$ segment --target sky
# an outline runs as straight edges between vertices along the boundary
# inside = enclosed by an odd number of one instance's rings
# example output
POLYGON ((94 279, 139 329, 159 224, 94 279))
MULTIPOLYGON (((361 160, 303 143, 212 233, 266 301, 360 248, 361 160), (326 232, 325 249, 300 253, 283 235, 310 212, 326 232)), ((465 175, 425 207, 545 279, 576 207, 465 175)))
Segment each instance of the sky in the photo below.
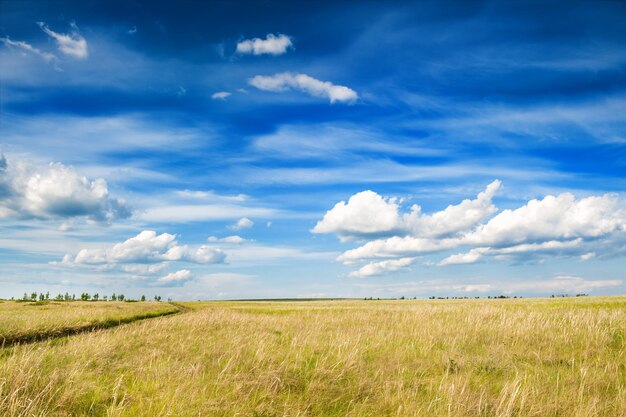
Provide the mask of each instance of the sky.
POLYGON ((553 294, 626 294, 626 1, 567 2, 241 1, 0 1, 0 298, 20 297, 25 292, 125 294, 130 297, 159 295, 178 300, 304 297, 546 296, 553 294))

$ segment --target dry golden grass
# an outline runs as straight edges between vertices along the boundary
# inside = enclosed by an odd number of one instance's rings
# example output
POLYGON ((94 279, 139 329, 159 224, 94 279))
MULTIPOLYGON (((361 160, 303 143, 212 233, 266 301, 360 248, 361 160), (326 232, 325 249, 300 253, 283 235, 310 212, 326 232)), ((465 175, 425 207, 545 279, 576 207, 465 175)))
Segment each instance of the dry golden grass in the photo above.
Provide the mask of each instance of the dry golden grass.
POLYGON ((0 303, 0 345, 57 335, 92 327, 116 325, 120 322, 131 321, 138 318, 148 317, 178 310, 174 306, 164 303, 142 302, 83 302, 79 301, 67 302, 46 301, 40 302, 19 302, 5 301, 0 303))
POLYGON ((611 417, 626 416, 626 297, 541 300, 249 302, 187 303, 193 312, 139 322, 121 327, 0 351, 0 414, 7 416, 59 416, 82 415, 135 416, 546 416, 611 417))

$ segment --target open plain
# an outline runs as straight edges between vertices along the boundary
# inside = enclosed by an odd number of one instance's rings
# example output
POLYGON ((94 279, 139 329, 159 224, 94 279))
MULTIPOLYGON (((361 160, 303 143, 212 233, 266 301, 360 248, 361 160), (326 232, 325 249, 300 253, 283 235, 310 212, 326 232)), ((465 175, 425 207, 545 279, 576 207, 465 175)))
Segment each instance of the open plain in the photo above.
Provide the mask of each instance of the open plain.
MULTIPOLYGON (((70 416, 97 415, 122 416, 363 416, 399 415, 406 416, 626 416, 626 297, 583 297, 560 299, 387 300, 191 302, 178 307, 184 313, 126 324, 122 326, 4 348, 0 352, 0 414, 4 416, 70 416)), ((0 323, 26 308, 18 303, 0 303, 0 323)), ((81 303, 81 311, 92 309, 95 316, 102 314, 103 302, 81 303)), ((116 303, 121 306, 171 306, 165 303, 116 303)), ((57 311, 50 310, 45 321, 51 324, 57 311)))

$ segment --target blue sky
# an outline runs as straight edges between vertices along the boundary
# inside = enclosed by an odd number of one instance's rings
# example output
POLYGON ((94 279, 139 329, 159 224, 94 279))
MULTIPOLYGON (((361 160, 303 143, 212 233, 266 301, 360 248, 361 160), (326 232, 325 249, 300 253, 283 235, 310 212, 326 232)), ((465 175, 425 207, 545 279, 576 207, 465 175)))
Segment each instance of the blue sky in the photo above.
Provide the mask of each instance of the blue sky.
POLYGON ((248 2, 34 2, 1 0, 0 23, 0 297, 20 296, 25 291, 124 293, 130 296, 158 294, 177 299, 292 297, 399 297, 517 295, 536 296, 565 293, 616 294, 626 293, 626 207, 623 190, 626 186, 626 4, 622 2, 248 2))

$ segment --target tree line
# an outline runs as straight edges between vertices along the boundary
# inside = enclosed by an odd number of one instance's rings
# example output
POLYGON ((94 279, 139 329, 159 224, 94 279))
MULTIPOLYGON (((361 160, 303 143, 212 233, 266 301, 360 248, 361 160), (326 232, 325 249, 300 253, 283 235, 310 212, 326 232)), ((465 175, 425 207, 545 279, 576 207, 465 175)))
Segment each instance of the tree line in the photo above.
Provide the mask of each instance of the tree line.
MULTIPOLYGON (((75 293, 70 294, 66 291, 64 295, 60 293, 52 298, 49 292, 33 292, 29 294, 25 292, 22 298, 16 301, 28 301, 32 302, 41 301, 47 301, 51 300, 56 301, 107 301, 134 302, 141 301, 143 302, 147 300, 146 296, 142 295, 139 299, 128 298, 123 294, 100 295, 99 293, 90 294, 86 292, 82 293, 77 297, 75 293)), ((154 301, 161 302, 162 297, 158 295, 154 295, 154 301)))

